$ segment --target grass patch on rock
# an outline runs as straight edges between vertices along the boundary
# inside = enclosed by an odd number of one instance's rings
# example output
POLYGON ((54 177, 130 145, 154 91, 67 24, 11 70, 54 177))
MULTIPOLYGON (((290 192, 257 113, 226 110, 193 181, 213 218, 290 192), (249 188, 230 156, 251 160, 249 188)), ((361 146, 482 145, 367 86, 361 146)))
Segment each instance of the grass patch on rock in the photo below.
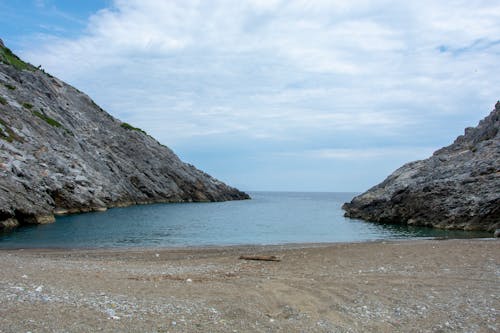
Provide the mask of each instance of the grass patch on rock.
POLYGON ((125 122, 123 122, 120 126, 123 128, 130 130, 137 131, 142 133, 147 134, 145 131, 139 128, 133 126, 125 122))
POLYGON ((7 124, 4 120, 0 119, 0 139, 2 139, 10 143, 11 143, 15 140, 21 142, 25 141, 13 131, 7 124))
POLYGON ((21 104, 23 105, 22 106, 27 109, 31 110, 33 107, 34 106, 30 103, 25 102, 21 104))
POLYGON ((7 101, 4 97, 0 96, 0 104, 5 105, 7 104, 7 101))
POLYGON ((36 111, 33 111, 33 114, 43 120, 50 125, 54 127, 63 127, 62 124, 57 121, 56 120, 45 115, 40 112, 36 111))
POLYGON ((37 69, 32 65, 23 61, 9 49, 10 48, 0 46, 0 62, 11 65, 12 66, 19 70, 26 70, 33 71, 37 69))

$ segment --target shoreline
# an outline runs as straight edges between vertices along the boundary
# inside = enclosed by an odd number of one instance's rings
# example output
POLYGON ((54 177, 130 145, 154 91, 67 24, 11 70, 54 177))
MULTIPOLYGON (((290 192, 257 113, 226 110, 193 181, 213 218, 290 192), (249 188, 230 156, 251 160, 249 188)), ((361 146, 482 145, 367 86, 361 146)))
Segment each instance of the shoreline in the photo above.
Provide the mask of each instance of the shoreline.
POLYGON ((163 246, 139 247, 130 246, 108 247, 4 247, 0 247, 0 251, 41 251, 48 252, 53 251, 57 252, 64 251, 68 251, 115 252, 131 252, 140 251, 142 252, 188 250, 198 251, 213 250, 242 249, 248 249, 252 248, 259 249, 272 249, 276 248, 282 250, 287 250, 307 248, 315 248, 328 247, 338 245, 371 244, 384 244, 404 242, 405 243, 410 242, 468 240, 494 241, 497 238, 493 237, 466 237, 462 238, 458 237, 447 238, 443 237, 419 237, 403 238, 381 239, 335 242, 309 242, 287 243, 265 244, 244 244, 210 245, 195 245, 163 246))
POLYGON ((52 207, 52 209, 42 213, 38 213, 28 214, 22 219, 14 215, 0 221, 0 231, 11 231, 17 228, 30 225, 39 225, 55 223, 58 216, 59 217, 92 213, 102 213, 114 208, 125 208, 135 206, 162 204, 205 203, 209 203, 230 201, 251 200, 251 196, 244 192, 241 192, 241 197, 237 197, 229 199, 211 200, 191 199, 169 199, 163 198, 141 201, 123 201, 111 202, 104 206, 84 206, 72 208, 56 207, 52 207))
POLYGON ((420 332, 453 331, 496 332, 500 315, 500 285, 498 281, 500 269, 500 242, 492 238, 478 239, 375 241, 352 243, 307 243, 288 245, 122 249, 44 249, 0 250, 0 333, 25 331, 40 332, 62 331, 84 332, 101 330, 107 332, 336 332, 420 332), (277 262, 241 260, 240 255, 276 255, 281 261, 277 262))

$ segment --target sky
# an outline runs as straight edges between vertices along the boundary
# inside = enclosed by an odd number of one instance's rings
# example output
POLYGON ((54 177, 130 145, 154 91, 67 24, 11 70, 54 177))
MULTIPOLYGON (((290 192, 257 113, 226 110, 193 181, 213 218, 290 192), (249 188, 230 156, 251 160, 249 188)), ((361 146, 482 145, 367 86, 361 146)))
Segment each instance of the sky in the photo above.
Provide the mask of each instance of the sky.
POLYGON ((361 192, 375 185, 404 163, 430 156, 436 149, 448 145, 469 126, 474 126, 489 113, 500 96, 500 1, 388 1, 224 0, 93 0, 77 1, 55 0, 0 0, 0 36, 8 47, 24 59, 84 91, 113 116, 145 130, 163 144, 168 145, 185 161, 242 190, 309 191, 338 191, 361 192))

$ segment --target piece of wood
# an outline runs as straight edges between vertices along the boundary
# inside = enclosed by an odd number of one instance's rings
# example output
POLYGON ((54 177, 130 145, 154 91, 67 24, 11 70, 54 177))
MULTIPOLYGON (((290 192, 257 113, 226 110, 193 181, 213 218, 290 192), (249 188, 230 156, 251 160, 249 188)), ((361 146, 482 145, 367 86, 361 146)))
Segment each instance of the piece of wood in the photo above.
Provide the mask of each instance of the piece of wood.
POLYGON ((238 258, 240 259, 247 260, 251 260, 270 261, 278 261, 278 263, 281 259, 273 255, 268 256, 266 255, 242 255, 238 258))

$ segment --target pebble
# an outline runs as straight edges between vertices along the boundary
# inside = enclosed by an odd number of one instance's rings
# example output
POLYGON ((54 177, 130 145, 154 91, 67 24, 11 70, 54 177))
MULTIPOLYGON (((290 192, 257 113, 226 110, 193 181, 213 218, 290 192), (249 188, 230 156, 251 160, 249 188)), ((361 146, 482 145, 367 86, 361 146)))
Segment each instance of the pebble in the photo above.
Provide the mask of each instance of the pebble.
POLYGON ((121 318, 118 316, 116 316, 116 314, 115 310, 111 309, 110 310, 109 308, 105 310, 106 314, 108 315, 109 319, 118 320, 121 318))
MULTIPOLYGON (((237 331, 238 321, 220 319, 228 308, 224 305, 221 309, 208 307, 212 304, 203 300, 192 300, 166 295, 157 296, 153 299, 143 299, 127 291, 131 286, 127 284, 123 295, 114 293, 114 289, 103 289, 100 284, 90 291, 66 289, 59 285, 43 280, 44 285, 37 285, 38 277, 31 280, 24 280, 24 273, 17 271, 0 281, 0 303, 15 302, 23 305, 27 302, 50 302, 52 306, 67 306, 86 307, 100 313, 101 319, 108 322, 104 325, 120 327, 133 319, 145 321, 155 317, 161 324, 161 331, 179 330, 190 331, 201 330, 204 326, 208 332, 211 324, 212 331, 237 331), (218 330, 214 329, 215 325, 220 325, 218 330)), ((347 313, 355 319, 359 325, 359 331, 364 331, 360 328, 375 322, 381 325, 394 325, 399 329, 428 313, 455 313, 451 319, 447 316, 441 317, 435 324, 434 328, 449 331, 479 331, 483 328, 495 331, 497 310, 494 303, 496 299, 495 288, 477 294, 458 291, 446 299, 446 290, 427 289, 428 295, 421 295, 420 299, 402 298, 390 304, 379 302, 383 297, 373 297, 377 293, 397 294, 399 284, 389 285, 385 289, 375 290, 369 294, 362 292, 352 295, 355 299, 354 304, 340 303, 332 310, 343 314, 347 313), (484 318, 482 325, 477 323, 478 318, 484 318), (465 307, 469 312, 462 312, 461 307, 465 307), (466 322, 472 317, 472 323, 466 322)), ((259 318, 257 323, 246 322, 248 331, 259 331, 259 328, 277 331, 282 329, 281 324, 289 329, 292 324, 301 327, 311 324, 311 320, 293 309, 281 312, 287 317, 267 318, 255 310, 249 309, 250 318, 259 318)), ((152 266, 154 270, 151 274, 165 274, 176 273, 184 277, 186 284, 194 281, 186 277, 192 274, 198 279, 198 273, 214 266, 204 265, 202 270, 194 266, 178 267, 152 266)), ((320 331, 348 331, 342 327, 327 321, 318 323, 320 331)), ((378 270, 395 271, 397 266, 385 264, 373 266, 370 271, 376 275, 378 270)), ((130 270, 130 275, 149 272, 140 266, 140 270, 130 270)), ((485 266, 494 274, 499 271, 495 265, 485 266)), ((222 277, 225 272, 232 272, 225 266, 219 271, 222 277)), ((363 273, 368 271, 355 269, 352 274, 363 273)), ((373 281, 361 279, 361 282, 371 283, 378 287, 373 281)), ((138 282, 125 280, 134 287, 138 282)), ((24 333, 29 327, 24 326, 19 332, 24 333)), ((148 256, 154 261, 155 252, 148 256)), ((75 263, 69 262, 70 267, 74 268, 75 263)), ((35 277, 31 270, 25 272, 35 277)), ((248 286, 256 280, 249 279, 248 286)), ((398 294, 412 295, 406 291, 398 294)), ((404 265, 405 270, 410 266, 404 265)), ((183 286, 188 289, 192 287, 183 286)))

